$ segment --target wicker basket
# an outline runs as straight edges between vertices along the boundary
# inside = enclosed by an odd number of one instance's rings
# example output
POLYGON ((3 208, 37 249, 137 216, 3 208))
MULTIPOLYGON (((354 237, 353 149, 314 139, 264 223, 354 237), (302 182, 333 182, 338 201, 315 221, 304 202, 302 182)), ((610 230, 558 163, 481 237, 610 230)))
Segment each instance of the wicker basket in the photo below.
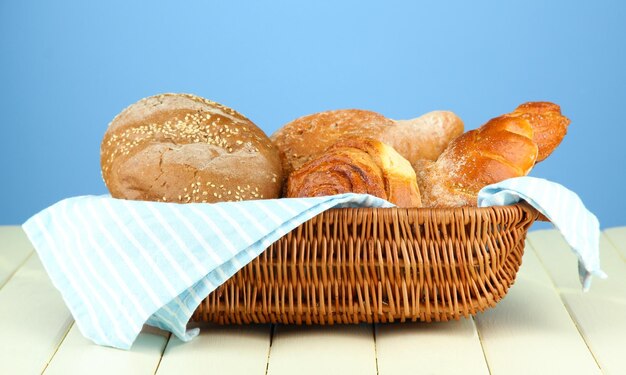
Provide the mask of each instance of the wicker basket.
POLYGON ((521 264, 527 230, 537 217, 537 212, 524 203, 503 207, 442 209, 350 208, 329 210, 308 221, 284 236, 207 297, 194 313, 192 320, 228 324, 264 323, 311 324, 410 321, 442 321, 469 316, 493 306, 507 293, 521 264))

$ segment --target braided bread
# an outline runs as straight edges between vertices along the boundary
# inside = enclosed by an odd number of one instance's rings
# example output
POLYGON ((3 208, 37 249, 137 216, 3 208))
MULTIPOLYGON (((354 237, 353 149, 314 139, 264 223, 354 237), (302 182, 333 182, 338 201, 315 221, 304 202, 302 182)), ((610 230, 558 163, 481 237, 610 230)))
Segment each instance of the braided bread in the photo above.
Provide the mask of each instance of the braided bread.
POLYGON ((478 193, 482 187, 510 178, 523 176, 528 174, 536 162, 544 159, 558 146, 565 134, 569 120, 560 114, 560 109, 556 104, 540 102, 524 103, 511 113, 492 119, 479 128, 465 133, 452 141, 436 161, 422 160, 413 164, 417 174, 424 207, 443 207, 476 206, 478 193))

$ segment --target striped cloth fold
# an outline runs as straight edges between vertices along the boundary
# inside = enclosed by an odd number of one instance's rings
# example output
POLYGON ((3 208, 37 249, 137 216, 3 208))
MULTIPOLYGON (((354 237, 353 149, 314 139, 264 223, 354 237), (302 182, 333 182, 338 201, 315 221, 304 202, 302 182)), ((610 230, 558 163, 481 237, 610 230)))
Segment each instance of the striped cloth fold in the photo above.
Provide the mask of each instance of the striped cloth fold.
MULTIPOLYGON (((302 223, 330 208, 349 207, 394 207, 391 203, 369 195, 343 194, 327 197, 230 202, 211 204, 183 204, 121 200, 105 196, 81 196, 60 201, 30 218, 23 227, 36 250, 52 282, 61 293, 82 334, 97 344, 126 349, 130 348, 145 323, 171 332, 185 342, 198 335, 198 329, 187 330, 186 326, 193 312, 204 298, 278 239, 302 223)), ((578 254, 583 284, 588 287, 591 274, 603 276, 598 259, 599 227, 596 218, 586 210, 576 195, 559 185, 540 179, 522 178, 487 186, 479 195, 479 206, 510 204, 524 198, 552 220, 578 254)))
POLYGON ((586 208, 577 194, 561 185, 544 179, 532 177, 520 177, 505 180, 501 182, 484 187, 478 194, 478 207, 511 205, 522 200, 527 202, 548 218, 551 222, 560 232, 578 258, 578 270, 581 283, 585 292, 590 288, 592 276, 603 278, 608 277, 600 268, 599 246, 600 238, 600 225, 597 217, 586 208))
POLYGON ((185 342, 198 335, 198 329, 187 330, 186 326, 193 312, 204 298, 278 239, 302 223, 332 207, 393 207, 390 202, 368 195, 344 194, 329 197, 228 202, 212 204, 181 204, 122 200, 104 196, 81 196, 63 200, 33 216, 23 226, 54 285, 60 291, 82 334, 97 344, 129 350, 145 323, 171 332, 185 342))

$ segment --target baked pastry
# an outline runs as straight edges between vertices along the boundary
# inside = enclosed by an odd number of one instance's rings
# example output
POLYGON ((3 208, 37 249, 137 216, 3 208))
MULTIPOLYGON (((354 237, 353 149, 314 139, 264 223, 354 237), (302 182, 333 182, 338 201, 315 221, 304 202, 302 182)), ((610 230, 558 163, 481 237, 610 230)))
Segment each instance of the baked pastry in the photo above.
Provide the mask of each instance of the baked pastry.
POLYGON ((511 113, 492 119, 477 129, 469 131, 452 141, 436 162, 425 160, 414 163, 424 207, 443 207, 476 206, 478 193, 482 187, 510 178, 527 175, 535 164, 550 154, 564 137, 569 120, 561 115, 559 106, 551 103, 532 102, 523 104, 511 113))
POLYGON ((441 153, 452 139, 463 133, 463 122, 454 113, 446 111, 435 111, 411 120, 391 120, 376 112, 354 109, 321 112, 299 118, 285 125, 270 137, 283 154, 283 167, 286 173, 299 168, 305 163, 322 153, 339 140, 351 137, 369 138, 378 140, 392 147, 411 163, 415 162, 420 159, 436 160, 441 153))
POLYGON ((283 176, 279 152, 262 130, 244 116, 230 108, 197 96, 186 94, 163 94, 143 99, 123 110, 109 125, 101 145, 101 165, 103 179, 113 197, 136 200, 177 202, 181 203, 231 201, 280 197, 283 176))
POLYGON ((400 155, 391 147, 377 140, 360 138, 350 138, 335 144, 320 155, 304 164, 301 168, 291 173, 287 181, 287 197, 309 197, 339 194, 351 192, 370 194, 387 200, 400 207, 421 207, 421 202, 415 173, 410 163, 400 155))
POLYGON ((548 102, 529 102, 521 105, 507 116, 513 117, 518 116, 528 120, 533 129, 533 141, 538 145, 539 151, 537 162, 541 161, 548 157, 561 142, 566 134, 570 120, 566 117, 561 115, 560 107, 556 104, 548 102))

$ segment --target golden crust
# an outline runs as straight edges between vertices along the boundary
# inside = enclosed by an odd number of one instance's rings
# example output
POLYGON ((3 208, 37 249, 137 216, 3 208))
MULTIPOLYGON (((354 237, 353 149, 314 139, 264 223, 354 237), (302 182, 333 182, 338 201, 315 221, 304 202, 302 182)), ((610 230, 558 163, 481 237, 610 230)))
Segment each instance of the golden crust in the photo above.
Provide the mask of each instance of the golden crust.
POLYGON ((377 132, 379 127, 389 125, 392 121, 377 113, 370 111, 354 109, 346 109, 344 110, 332 110, 309 115, 298 118, 285 125, 270 137, 283 154, 285 162, 283 167, 287 173, 300 167, 307 162, 323 152, 339 140, 351 137, 362 137, 377 132))
POLYGON ((434 111, 414 119, 408 120, 393 120, 375 112, 355 109, 326 111, 301 117, 285 125, 270 137, 283 154, 283 167, 286 173, 299 168, 306 162, 319 155, 335 143, 343 139, 354 137, 368 138, 375 139, 390 146, 407 160, 412 163, 420 159, 436 160, 451 140, 463 133, 463 123, 453 112, 443 111, 434 111))
POLYGON ((529 121, 533 128, 533 139, 538 146, 539 152, 537 163, 548 157, 561 142, 566 134, 570 120, 566 117, 562 115, 560 107, 556 104, 548 102, 528 102, 517 107, 509 116, 519 116, 529 121))

